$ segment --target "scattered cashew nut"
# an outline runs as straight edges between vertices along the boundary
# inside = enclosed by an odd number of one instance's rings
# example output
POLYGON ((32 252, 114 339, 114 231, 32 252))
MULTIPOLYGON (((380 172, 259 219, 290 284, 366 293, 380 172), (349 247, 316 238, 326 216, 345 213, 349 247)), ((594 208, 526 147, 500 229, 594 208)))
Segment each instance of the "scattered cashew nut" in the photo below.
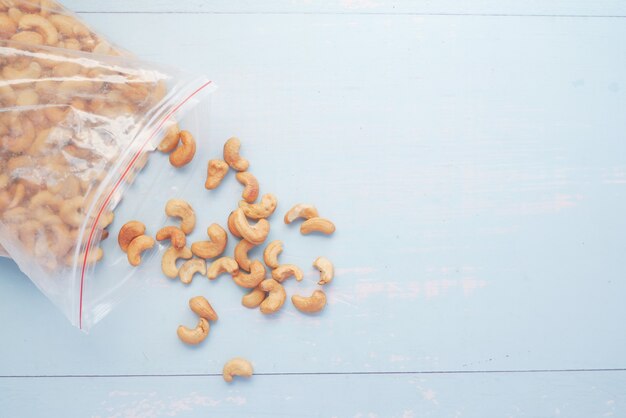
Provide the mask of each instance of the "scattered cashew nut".
POLYGON ((223 371, 223 377, 226 382, 232 382, 234 376, 246 377, 247 378, 251 377, 253 373, 253 367, 251 363, 247 360, 242 358, 233 358, 227 362, 224 366, 223 371))
POLYGON ((155 242, 153 238, 149 236, 145 235, 141 235, 134 238, 129 244, 127 248, 127 256, 129 263, 133 266, 138 266, 141 262, 141 256, 144 251, 153 248, 155 242))
POLYGON ((266 297, 266 292, 262 290, 258 287, 256 287, 251 291, 242 297, 242 305, 248 308, 256 308, 263 302, 266 297))
POLYGON ((303 222, 300 228, 300 232, 305 235, 314 232, 320 232, 324 234, 328 235, 332 234, 335 230, 335 226, 330 220, 323 218, 318 217, 314 217, 303 222))
POLYGON ((206 274, 206 263, 204 260, 196 258, 192 258, 182 264, 178 272, 179 277, 182 283, 187 284, 191 283, 194 275, 197 273, 204 275, 206 274))
POLYGON ((297 281, 301 281, 303 278, 303 273, 301 269, 295 265, 291 264, 284 264, 280 265, 272 271, 272 278, 278 282, 281 283, 288 278, 292 276, 296 278, 297 281))
POLYGON ((250 265, 250 273, 244 273, 240 271, 236 274, 232 274, 233 281, 238 285, 245 288, 253 288, 257 286, 264 280, 266 271, 264 266, 260 261, 254 260, 250 265))
POLYGON ((249 172, 245 171, 246 172, 240 172, 236 174, 236 178, 244 187, 242 194, 242 198, 248 203, 253 203, 257 199, 259 192, 259 185, 258 181, 254 175, 249 172))
POLYGON ((178 249, 183 248, 186 244, 186 236, 184 232, 180 228, 173 226, 167 226, 162 228, 157 232, 156 236, 156 240, 161 241, 169 239, 172 246, 178 249))
POLYGON ((207 277, 212 280, 216 278, 221 274, 226 272, 232 275, 235 275, 239 273, 239 267, 237 262, 233 258, 227 257, 222 257, 212 262, 207 271, 207 277))
POLYGON ((201 296, 197 296, 189 299, 189 305, 190 309, 200 317, 206 319, 210 321, 218 321, 218 316, 214 309, 205 297, 201 296))
POLYGON ((279 254, 283 252, 283 243, 279 240, 275 240, 268 244, 264 251, 264 260, 266 264, 269 268, 276 269, 279 265, 278 258, 279 254))
POLYGON ((198 344, 204 340, 208 336, 210 327, 209 322, 204 318, 200 318, 198 324, 194 329, 190 329, 184 326, 180 325, 177 330, 178 337, 187 344, 194 345, 198 344))
POLYGON ((230 167, 237 171, 243 171, 247 170, 249 166, 249 162, 245 158, 241 157, 239 153, 241 145, 240 141, 237 137, 232 137, 225 142, 223 155, 226 162, 230 167))
POLYGON ((205 188, 211 190, 217 188, 227 173, 228 171, 228 164, 222 160, 210 160, 208 163, 207 174, 207 178, 205 184, 205 188))
POLYGON ((326 296, 324 292, 320 290, 315 290, 310 297, 305 297, 297 295, 293 295, 291 298, 293 304, 299 311, 307 313, 313 313, 321 311, 325 307, 326 303, 326 296))
POLYGON ((245 240, 241 240, 235 247, 234 252, 234 257, 238 264, 240 268, 246 271, 250 272, 250 267, 251 261, 248 256, 249 251, 257 245, 252 244, 245 240))
POLYGON ((259 289, 265 292, 269 292, 267 296, 260 305, 260 311, 264 314, 271 314, 277 312, 284 304, 286 297, 286 293, 283 286, 274 279, 265 279, 259 285, 259 289))
POLYGON ((217 224, 213 224, 208 227, 207 231, 210 241, 201 241, 193 243, 190 250, 197 256, 206 259, 214 258, 222 254, 227 244, 228 237, 226 232, 222 227, 217 224))
POLYGON ((332 281, 334 274, 334 269, 333 265, 330 260, 325 257, 319 257, 313 262, 313 266, 320 271, 320 280, 318 281, 318 285, 324 285, 332 281))
POLYGON ((236 229, 245 240, 253 244, 258 245, 264 242, 270 231, 270 223, 265 219, 261 219, 254 225, 249 224, 241 207, 235 211, 233 222, 236 229))
POLYGON ((190 162, 193 158, 195 154, 196 150, 196 144, 195 140, 190 132, 184 130, 180 131, 179 138, 181 144, 169 155, 169 160, 171 164, 175 167, 180 167, 184 166, 190 162))
POLYGON ((239 206, 244 212, 247 217, 251 219, 258 219, 267 218, 272 215, 276 208, 277 204, 277 199, 275 195, 271 194, 264 194, 261 198, 260 203, 252 204, 245 201, 240 201, 239 206))
POLYGON ((196 219, 195 213, 192 207, 186 201, 178 199, 170 199, 166 205, 165 211, 166 215, 173 217, 177 217, 181 218, 181 230, 186 234, 191 233, 195 227, 196 219))
POLYGON ((284 219, 285 224, 289 224, 300 218, 309 219, 319 216, 317 209, 313 205, 307 204, 298 204, 294 206, 285 214, 284 219))
POLYGON ((146 229, 145 225, 138 221, 129 221, 121 227, 118 236, 118 243, 121 249, 125 252, 127 252, 129 245, 133 239, 144 234, 146 229))
POLYGON ((185 259, 189 259, 193 257, 191 250, 187 246, 180 249, 177 249, 173 247, 169 247, 164 253, 162 259, 162 270, 165 275, 170 278, 177 278, 179 269, 176 265, 176 263, 179 258, 185 259))

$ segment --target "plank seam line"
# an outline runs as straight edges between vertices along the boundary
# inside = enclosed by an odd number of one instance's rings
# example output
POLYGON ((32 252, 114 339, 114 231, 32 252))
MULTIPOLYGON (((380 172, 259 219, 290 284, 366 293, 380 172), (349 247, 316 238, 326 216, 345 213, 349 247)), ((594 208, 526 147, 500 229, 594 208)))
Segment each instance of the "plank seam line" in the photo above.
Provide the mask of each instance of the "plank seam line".
MULTIPOLYGON (((433 375, 476 374, 513 374, 536 373, 578 373, 601 372, 626 372, 626 368, 600 368, 596 369, 540 369, 518 370, 459 370, 437 371, 363 371, 341 372, 265 372, 255 373, 256 376, 335 376, 366 375, 412 375, 429 374, 433 375)), ((53 375, 0 375, 0 379, 17 378, 133 378, 152 377, 156 378, 163 377, 213 377, 222 376, 222 373, 183 373, 179 374, 110 374, 106 375, 98 374, 75 374, 53 375)))

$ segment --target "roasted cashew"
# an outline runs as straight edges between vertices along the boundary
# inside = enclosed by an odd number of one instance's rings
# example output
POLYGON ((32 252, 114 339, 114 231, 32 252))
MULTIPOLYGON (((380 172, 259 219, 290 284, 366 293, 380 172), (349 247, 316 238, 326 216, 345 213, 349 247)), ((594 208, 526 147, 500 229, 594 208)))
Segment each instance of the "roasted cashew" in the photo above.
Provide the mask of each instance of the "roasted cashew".
POLYGON ((8 15, 3 13, 4 14, 0 14, 0 37, 3 39, 8 39, 15 34, 17 30, 17 25, 8 15))
POLYGON ((222 254, 227 244, 228 237, 226 232, 222 227, 217 224, 213 224, 208 227, 207 231, 210 241, 201 241, 193 243, 190 250, 197 256, 206 259, 214 258, 222 254))
POLYGON ((283 264, 272 270, 272 275, 273 279, 281 283, 288 278, 292 276, 296 278, 297 281, 301 281, 303 278, 303 273, 301 269, 295 265, 291 264, 283 264))
POLYGON ((250 173, 251 172, 240 172, 236 174, 236 179, 244 186, 244 190, 242 192, 242 197, 246 202, 251 203, 255 201, 258 196, 259 192, 259 185, 258 181, 255 176, 250 173))
POLYGON ((218 321, 218 315, 212 307, 208 300, 202 296, 197 296, 189 299, 189 305, 190 309, 200 317, 208 320, 209 321, 218 321))
POLYGON ((249 162, 245 158, 241 157, 239 153, 241 145, 240 141, 237 137, 232 137, 225 142, 223 155, 226 162, 230 167, 237 171, 246 171, 249 166, 249 162))
POLYGON ((12 66, 3 66, 2 73, 5 79, 10 80, 30 80, 34 81, 40 78, 42 70, 40 64, 33 61, 29 65, 22 69, 19 69, 12 66))
POLYGON ((177 217, 181 218, 181 229, 186 235, 192 232, 195 226, 196 218, 193 208, 185 201, 178 199, 170 199, 166 205, 165 211, 166 215, 173 217, 177 217))
POLYGON ((44 43, 44 39, 42 35, 37 32, 33 31, 21 31, 12 36, 10 40, 25 43, 33 45, 41 45, 44 43))
POLYGON ((62 15, 58 14, 54 14, 48 17, 48 18, 58 31, 60 33, 65 37, 85 37, 90 35, 89 29, 71 16, 62 15))
POLYGON ((286 293, 282 285, 273 279, 267 279, 260 282, 259 289, 268 293, 267 297, 263 301, 260 305, 260 311, 264 314, 271 314, 277 312, 284 304, 286 297, 286 293))
POLYGON ((240 268, 248 272, 250 271, 250 267, 251 261, 248 256, 249 251, 257 245, 252 244, 245 240, 240 240, 238 244, 235 246, 234 253, 234 257, 238 264, 240 268))
POLYGON ((266 292, 257 287, 251 291, 247 294, 242 297, 242 305, 248 308, 257 308, 264 300, 266 296, 266 292))
POLYGON ((335 226, 330 220, 323 218, 318 217, 314 217, 303 222, 300 228, 300 232, 305 235, 314 232, 320 232, 324 234, 328 235, 332 234, 335 230, 335 226))
POLYGON ((33 29, 43 36, 46 44, 54 46, 58 41, 58 32, 54 25, 44 17, 36 14, 25 14, 20 18, 18 26, 21 30, 33 29))
POLYGON ((299 311, 307 313, 313 313, 318 312, 322 310, 326 304, 326 296, 324 292, 320 290, 315 290, 310 297, 305 297, 297 295, 293 295, 291 298, 293 304, 299 311))
POLYGON ((264 251, 264 255, 263 253, 265 263, 268 267, 274 269, 278 267, 279 265, 278 259, 278 255, 283 251, 283 243, 279 240, 275 240, 268 244, 264 251))
POLYGON ((260 219, 254 226, 249 224, 242 209, 240 208, 235 211, 233 222, 236 229, 245 240, 253 244, 258 245, 262 244, 267 237, 270 231, 270 223, 265 219, 260 219))
POLYGON ((181 144, 169 155, 169 160, 171 164, 175 167, 181 167, 189 163, 193 158, 195 154, 196 150, 196 144, 195 140, 190 132, 184 130, 181 131, 179 136, 181 144))
POLYGON ((180 130, 178 124, 173 124, 168 128, 164 137, 159 144, 157 148, 160 151, 164 153, 168 153, 172 151, 176 148, 179 143, 180 130))
POLYGON ((182 248, 186 245, 186 236, 183 231, 179 228, 174 226, 167 226, 162 228, 157 232, 156 236, 156 240, 161 241, 169 239, 172 247, 179 249, 182 248))
POLYGON ((146 229, 145 225, 138 221, 129 221, 121 227, 118 236, 118 243, 123 252, 127 252, 130 242, 135 238, 144 234, 146 229))
POLYGON ((223 377, 226 382, 232 382, 234 376, 246 377, 247 378, 251 377, 253 373, 253 367, 251 363, 247 360, 242 358, 233 358, 227 362, 224 366, 223 371, 223 377))
POLYGON ((193 258, 183 263, 178 272, 181 282, 185 284, 189 284, 192 282, 193 276, 197 273, 204 275, 206 274, 206 263, 203 259, 193 258))
POLYGON ((232 211, 229 216, 227 222, 227 224, 228 228, 232 235, 238 238, 242 238, 241 234, 240 234, 235 225, 234 221, 235 215, 235 211, 232 211))
POLYGON ((176 263, 179 258, 185 259, 189 259, 193 257, 191 250, 187 246, 180 249, 177 249, 173 247, 169 247, 164 253, 162 259, 162 270, 165 275, 170 278, 177 278, 179 269, 176 265, 176 263))
POLYGON ((208 336, 210 327, 209 322, 204 318, 200 318, 196 328, 190 329, 184 326, 180 325, 177 330, 177 335, 184 343, 192 345, 198 344, 204 340, 208 336))
POLYGON ((207 178, 205 184, 205 188, 211 190, 217 188, 227 173, 228 171, 228 165, 222 160, 210 160, 208 163, 207 174, 207 178))
POLYGON ((226 272, 232 275, 237 275, 239 272, 239 267, 237 263, 233 258, 227 257, 222 257, 212 262, 207 271, 207 276, 210 280, 214 280, 216 278, 221 274, 226 272))
POLYGON ((294 206, 285 214, 284 219, 285 224, 289 224, 299 218, 310 219, 319 216, 317 209, 313 205, 307 204, 298 204, 294 206))
POLYGON ((267 218, 272 215, 276 208, 277 204, 277 199, 275 195, 271 194, 264 194, 261 198, 260 203, 251 204, 245 201, 240 201, 239 206, 244 212, 247 217, 251 219, 258 219, 267 218))
POLYGON ((257 286, 264 280, 265 276, 265 268, 261 262, 255 260, 251 263, 250 268, 251 273, 244 273, 240 271, 236 274, 232 274, 233 281, 238 285, 245 288, 253 288, 257 286))
POLYGON ((129 263, 133 266, 138 266, 141 262, 141 256, 144 251, 150 249, 154 247, 155 242, 153 238, 147 235, 141 235, 134 238, 129 244, 127 250, 127 256, 129 263))
POLYGON ((83 206, 83 202, 84 198, 82 196, 78 196, 65 201, 61 205, 59 215, 64 222, 71 226, 76 227, 80 226, 84 219, 83 206))
POLYGON ((313 266, 320 271, 320 280, 318 281, 318 285, 324 285, 332 281, 334 274, 334 268, 332 263, 325 257, 319 257, 313 262, 313 266))

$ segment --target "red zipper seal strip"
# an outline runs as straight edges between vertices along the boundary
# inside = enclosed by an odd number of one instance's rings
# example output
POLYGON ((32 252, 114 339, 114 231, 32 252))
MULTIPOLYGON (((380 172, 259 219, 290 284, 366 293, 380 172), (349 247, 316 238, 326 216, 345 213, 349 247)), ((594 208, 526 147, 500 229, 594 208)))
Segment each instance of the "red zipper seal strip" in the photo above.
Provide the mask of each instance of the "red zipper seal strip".
POLYGON ((117 181, 100 208, 90 231, 89 237, 86 245, 85 254, 83 258, 83 264, 81 269, 80 290, 79 317, 79 329, 82 329, 83 299, 85 272, 88 258, 94 233, 104 210, 110 201, 113 195, 134 165, 146 146, 170 117, 181 108, 184 104, 207 86, 213 82, 208 81, 197 89, 171 110, 161 121, 151 134, 146 140, 128 164, 120 177, 117 181))

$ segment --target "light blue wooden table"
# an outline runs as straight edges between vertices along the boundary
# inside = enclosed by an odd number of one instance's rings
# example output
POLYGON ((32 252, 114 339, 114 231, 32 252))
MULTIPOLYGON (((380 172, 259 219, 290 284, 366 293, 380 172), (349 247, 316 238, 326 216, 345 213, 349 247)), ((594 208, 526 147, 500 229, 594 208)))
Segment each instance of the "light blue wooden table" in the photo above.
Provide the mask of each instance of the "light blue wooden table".
MULTIPOLYGON (((285 261, 300 264, 307 273, 305 285, 287 284, 288 292, 313 290, 315 275, 308 263, 322 252, 334 260, 338 271, 324 315, 304 318, 290 306, 273 319, 239 306, 241 291, 225 279, 213 284, 198 279, 188 288, 159 276, 157 264, 147 286, 129 297, 87 335, 72 327, 8 259, 0 260, 0 416, 5 417, 323 417, 626 417, 626 302, 626 140, 626 4, 620 1, 385 1, 377 0, 245 2, 74 0, 65 3, 101 32, 143 58, 208 74, 220 87, 211 101, 211 129, 198 135, 203 143, 196 164, 166 187, 182 192, 195 190, 194 205, 207 208, 200 216, 200 225, 222 218, 239 191, 233 178, 228 178, 223 196, 200 193, 205 160, 217 154, 224 138, 240 135, 263 186, 281 197, 281 214, 291 202, 312 201, 339 226, 335 237, 304 239, 277 221, 271 235, 286 240, 285 261), (192 350, 179 342, 174 332, 179 323, 194 323, 186 299, 205 293, 221 315, 205 344, 192 350), (253 360, 257 376, 227 386, 219 376, 224 361, 237 354, 253 360)), ((146 169, 155 174, 166 165, 163 158, 146 169)), ((141 180, 135 186, 139 197, 146 198, 141 180)))

